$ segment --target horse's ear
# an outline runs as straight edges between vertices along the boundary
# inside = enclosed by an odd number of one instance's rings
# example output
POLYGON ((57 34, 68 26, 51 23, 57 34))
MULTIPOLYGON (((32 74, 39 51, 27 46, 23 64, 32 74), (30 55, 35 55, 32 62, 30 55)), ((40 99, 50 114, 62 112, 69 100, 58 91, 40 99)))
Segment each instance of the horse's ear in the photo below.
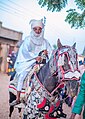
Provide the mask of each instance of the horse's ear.
POLYGON ((75 42, 72 47, 75 49, 76 46, 76 42, 75 42))
POLYGON ((61 43, 59 38, 57 42, 58 49, 60 49, 63 45, 61 43))

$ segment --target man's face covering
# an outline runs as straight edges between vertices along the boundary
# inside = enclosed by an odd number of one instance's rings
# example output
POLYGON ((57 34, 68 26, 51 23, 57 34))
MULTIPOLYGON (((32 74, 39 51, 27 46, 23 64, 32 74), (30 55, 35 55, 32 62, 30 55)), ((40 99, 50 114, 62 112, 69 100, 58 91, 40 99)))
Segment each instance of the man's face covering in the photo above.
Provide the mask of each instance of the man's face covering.
POLYGON ((34 20, 34 19, 30 21, 31 27, 31 29, 30 38, 33 43, 37 45, 42 45, 42 44, 44 40, 43 41, 44 37, 44 24, 42 20, 34 20))
POLYGON ((35 27, 33 28, 34 34, 36 37, 39 37, 42 31, 42 28, 40 27, 35 27))

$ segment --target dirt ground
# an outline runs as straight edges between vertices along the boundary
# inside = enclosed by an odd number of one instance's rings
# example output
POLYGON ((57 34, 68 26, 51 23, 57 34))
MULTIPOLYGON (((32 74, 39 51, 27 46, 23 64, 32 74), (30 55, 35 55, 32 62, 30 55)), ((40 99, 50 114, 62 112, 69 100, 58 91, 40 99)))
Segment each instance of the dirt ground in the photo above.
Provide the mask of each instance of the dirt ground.
MULTIPOLYGON (((8 117, 9 113, 9 104, 8 101, 9 103, 9 99, 8 86, 10 77, 8 76, 7 75, 7 74, 0 73, 0 119, 9 119, 9 115, 8 117)), ((19 117, 18 110, 15 108, 11 119, 19 119, 19 117)))
MULTIPOLYGON (((7 75, 7 74, 0 73, 0 119, 9 119, 8 114, 9 116, 9 106, 8 99, 9 101, 8 87, 10 77, 8 76, 7 75)), ((64 113, 67 113, 67 118, 65 119, 69 119, 71 112, 71 108, 70 108, 66 105, 64 105, 64 113)), ((17 108, 15 108, 13 113, 11 119, 20 119, 19 116, 19 114, 17 108)), ((63 119, 65 118, 61 118, 59 119, 63 119)))

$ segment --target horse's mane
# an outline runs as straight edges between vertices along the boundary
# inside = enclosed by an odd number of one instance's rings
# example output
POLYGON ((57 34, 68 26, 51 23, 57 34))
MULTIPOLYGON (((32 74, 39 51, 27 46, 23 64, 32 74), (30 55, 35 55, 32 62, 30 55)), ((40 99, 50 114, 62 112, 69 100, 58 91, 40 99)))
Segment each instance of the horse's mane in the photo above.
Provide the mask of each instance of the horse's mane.
MULTIPOLYGON (((52 55, 48 62, 42 66, 37 74, 37 76, 42 85, 44 85, 46 89, 50 92, 52 92, 53 88, 54 90, 57 83, 58 79, 57 81, 57 75, 53 75, 52 71, 51 73, 52 68, 51 67, 51 63, 53 63, 54 55, 53 53, 52 55)), ((52 65, 52 67, 53 67, 53 66, 52 65)), ((56 66, 55 65, 55 67, 56 67, 56 66)))

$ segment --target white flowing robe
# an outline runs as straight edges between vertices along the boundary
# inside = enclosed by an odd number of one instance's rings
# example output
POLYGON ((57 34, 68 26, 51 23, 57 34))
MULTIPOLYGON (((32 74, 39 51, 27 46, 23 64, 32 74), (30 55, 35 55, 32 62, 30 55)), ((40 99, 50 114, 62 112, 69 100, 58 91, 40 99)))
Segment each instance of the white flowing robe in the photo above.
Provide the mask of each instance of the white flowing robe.
POLYGON ((48 52, 48 54, 49 58, 50 58, 52 51, 51 47, 49 43, 46 39, 43 39, 41 44, 38 45, 34 43, 31 41, 29 36, 27 37, 26 37, 19 50, 18 54, 14 67, 18 75, 22 73, 22 72, 26 70, 30 71, 32 64, 35 63, 36 60, 34 59, 35 60, 30 60, 38 56, 39 52, 43 50, 47 50, 48 52))

